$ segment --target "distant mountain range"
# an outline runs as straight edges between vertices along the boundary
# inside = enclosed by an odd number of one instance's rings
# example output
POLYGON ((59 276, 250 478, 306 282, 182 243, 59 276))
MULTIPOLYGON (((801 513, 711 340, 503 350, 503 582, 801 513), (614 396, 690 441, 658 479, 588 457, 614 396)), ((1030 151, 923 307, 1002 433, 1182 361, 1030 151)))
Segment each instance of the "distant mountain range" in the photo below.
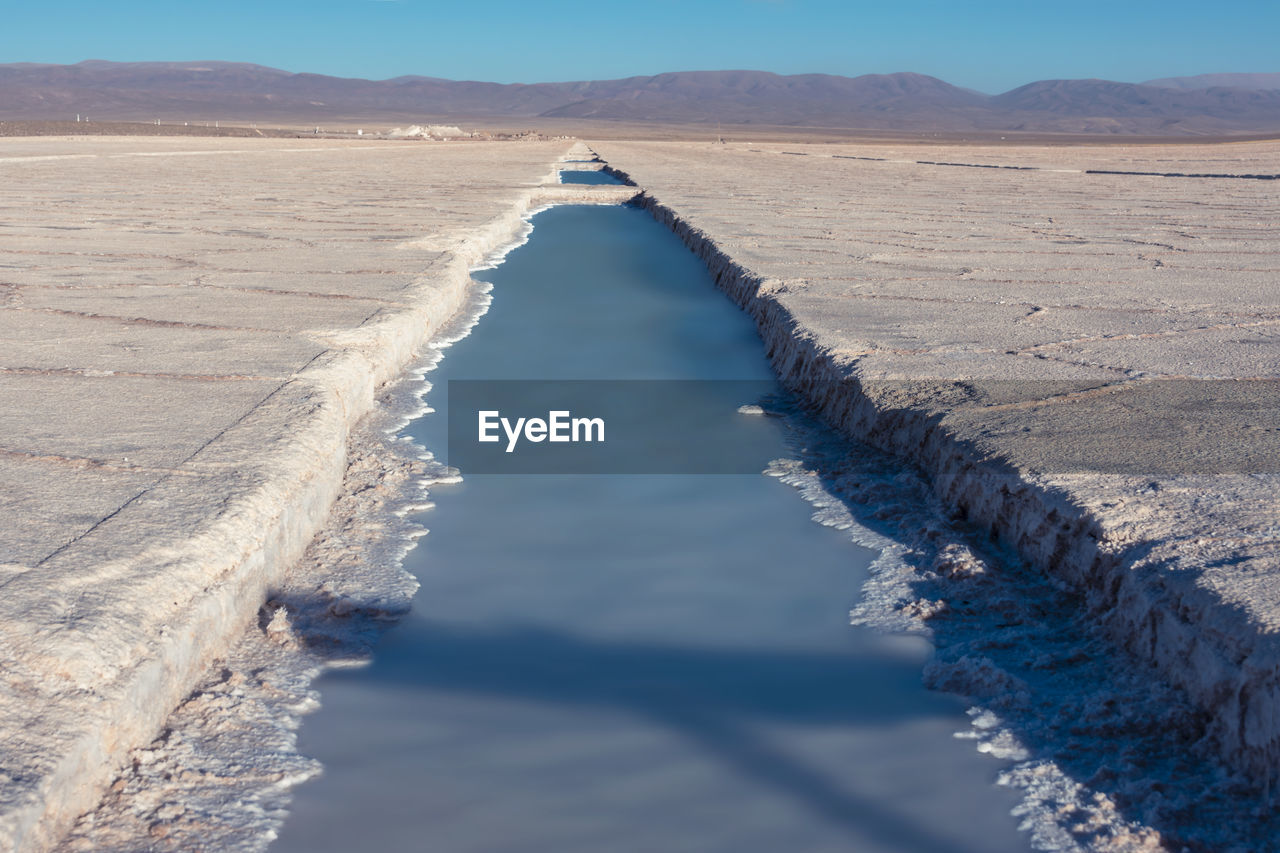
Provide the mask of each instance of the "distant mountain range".
POLYGON ((711 123, 918 131, 1012 131, 1178 135, 1280 132, 1280 73, 1204 75, 1134 84, 1097 80, 1038 81, 994 97, 954 86, 936 78, 912 73, 845 77, 816 74, 784 76, 758 71, 681 72, 616 80, 529 84, 500 84, 411 76, 377 81, 288 72, 251 64, 217 62, 131 63, 88 61, 72 65, 0 64, 0 120, 67 119, 79 114, 104 120, 377 121, 404 122, 432 118, 492 120, 531 118, 676 123, 711 123))
POLYGON ((1280 73, 1219 73, 1184 77, 1166 78, 1147 81, 1142 85, 1158 87, 1189 90, 1222 87, 1249 90, 1280 90, 1280 73))

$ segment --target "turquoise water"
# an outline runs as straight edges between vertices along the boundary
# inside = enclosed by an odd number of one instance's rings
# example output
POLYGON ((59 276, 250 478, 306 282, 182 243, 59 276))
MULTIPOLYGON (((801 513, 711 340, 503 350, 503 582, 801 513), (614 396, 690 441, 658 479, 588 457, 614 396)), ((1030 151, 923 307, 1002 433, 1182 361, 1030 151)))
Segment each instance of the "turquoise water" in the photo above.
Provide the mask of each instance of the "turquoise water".
MULTIPOLYGON (((462 484, 432 488, 436 508, 421 517, 430 531, 405 562, 422 583, 411 614, 384 637, 369 668, 329 673, 318 682, 324 708, 303 722, 299 746, 325 763, 325 775, 300 789, 275 851, 424 850, 445 853, 872 851, 997 853, 1030 849, 1010 813, 1018 797, 993 783, 1002 765, 952 735, 968 727, 962 700, 924 690, 919 672, 930 654, 926 643, 847 625, 873 554, 810 519, 811 509, 792 488, 764 475, 466 475, 462 484)), ((493 282, 493 304, 471 335, 447 350, 426 400, 437 410, 409 427, 418 442, 447 453, 443 392, 449 379, 772 379, 751 321, 715 289, 701 263, 649 215, 635 208, 564 206, 537 214, 531 240, 482 277, 493 282)), ((768 432, 777 458, 790 455, 782 420, 753 416, 754 429, 768 432)))
POLYGON ((587 171, 568 170, 560 172, 560 179, 563 184, 612 185, 624 185, 624 182, 613 175, 602 170, 596 171, 587 171))

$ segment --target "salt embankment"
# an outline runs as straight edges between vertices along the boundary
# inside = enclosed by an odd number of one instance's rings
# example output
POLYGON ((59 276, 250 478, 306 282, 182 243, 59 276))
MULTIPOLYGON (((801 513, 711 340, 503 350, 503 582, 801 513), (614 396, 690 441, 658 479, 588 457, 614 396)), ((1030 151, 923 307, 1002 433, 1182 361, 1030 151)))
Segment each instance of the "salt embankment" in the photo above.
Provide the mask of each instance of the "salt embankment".
POLYGON ((0 850, 42 850, 54 844, 78 815, 93 807, 133 750, 150 744, 174 709, 255 623, 267 594, 310 544, 344 488, 375 488, 399 462, 360 456, 354 478, 348 468, 349 441, 382 389, 399 378, 417 350, 467 303, 472 266, 523 231, 526 212, 548 202, 597 199, 593 188, 543 187, 569 143, 473 143, 436 147, 303 141, 78 138, 7 141, 0 163, 6 177, 0 194, 8 260, 1 274, 5 347, 0 389, 6 398, 0 466, 8 515, 0 560, 0 650, 6 674, 0 709, 5 762, 0 777, 0 850))
POLYGON ((609 165, 645 189, 644 203, 706 261, 720 286, 755 317, 780 375, 846 434, 910 461, 928 475, 935 494, 970 524, 1013 548, 1052 580, 1067 585, 1110 636, 1186 692, 1204 715, 1201 732, 1229 763, 1262 782, 1273 774, 1280 756, 1280 498, 1280 416, 1277 276, 1280 244, 1272 225, 1280 211, 1267 182, 1095 174, 1097 170, 1259 174, 1280 172, 1279 145, 1072 148, 601 143, 592 146, 609 165))

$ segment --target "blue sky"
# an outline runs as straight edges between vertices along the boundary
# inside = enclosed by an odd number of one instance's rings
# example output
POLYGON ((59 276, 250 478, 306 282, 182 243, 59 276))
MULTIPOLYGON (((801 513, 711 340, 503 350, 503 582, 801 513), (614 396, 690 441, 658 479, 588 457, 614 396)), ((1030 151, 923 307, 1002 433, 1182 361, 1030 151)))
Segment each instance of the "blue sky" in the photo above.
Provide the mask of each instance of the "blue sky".
POLYGON ((601 79, 683 70, 747 68, 789 73, 859 74, 916 71, 987 92, 1000 92, 1040 78, 1095 77, 1127 81, 1222 71, 1280 71, 1280 1, 1216 2, 1165 0, 972 2, 784 0, 600 0, 593 3, 540 0, 170 0, 46 0, 12 3, 4 12, 0 36, 0 62, 75 62, 83 59, 247 61, 291 70, 380 79, 407 74, 511 82, 601 79))

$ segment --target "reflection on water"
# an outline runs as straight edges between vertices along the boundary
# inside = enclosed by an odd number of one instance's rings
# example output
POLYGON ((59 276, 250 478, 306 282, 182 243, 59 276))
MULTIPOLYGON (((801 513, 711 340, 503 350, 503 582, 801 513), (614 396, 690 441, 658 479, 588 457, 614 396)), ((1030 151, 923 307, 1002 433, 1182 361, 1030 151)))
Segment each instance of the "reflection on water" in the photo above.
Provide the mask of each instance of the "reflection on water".
MULTIPOLYGON (((1000 765, 951 735, 966 726, 962 702, 921 688, 924 643, 850 628, 846 620, 872 554, 809 519, 810 509, 790 488, 762 475, 470 475, 459 485, 432 489, 437 507, 422 518, 431 530, 408 560, 422 584, 413 613, 385 637, 368 669, 329 674, 320 683, 324 706, 300 731, 301 748, 325 762, 326 776, 301 788, 276 850, 313 851, 367 849, 529 853, 583 851, 1004 851, 1029 849, 1009 813, 1016 798, 991 784, 1000 765)), ((539 378, 725 378, 767 380, 770 374, 752 324, 709 283, 705 269, 664 229, 638 209, 560 207, 537 215, 533 239, 492 272, 495 301, 473 335, 448 350, 427 401, 443 408, 446 379, 539 378)), ((410 427, 425 446, 443 450, 445 416, 441 411, 410 427)), ((787 455, 783 422, 769 418, 778 456, 787 455)))

